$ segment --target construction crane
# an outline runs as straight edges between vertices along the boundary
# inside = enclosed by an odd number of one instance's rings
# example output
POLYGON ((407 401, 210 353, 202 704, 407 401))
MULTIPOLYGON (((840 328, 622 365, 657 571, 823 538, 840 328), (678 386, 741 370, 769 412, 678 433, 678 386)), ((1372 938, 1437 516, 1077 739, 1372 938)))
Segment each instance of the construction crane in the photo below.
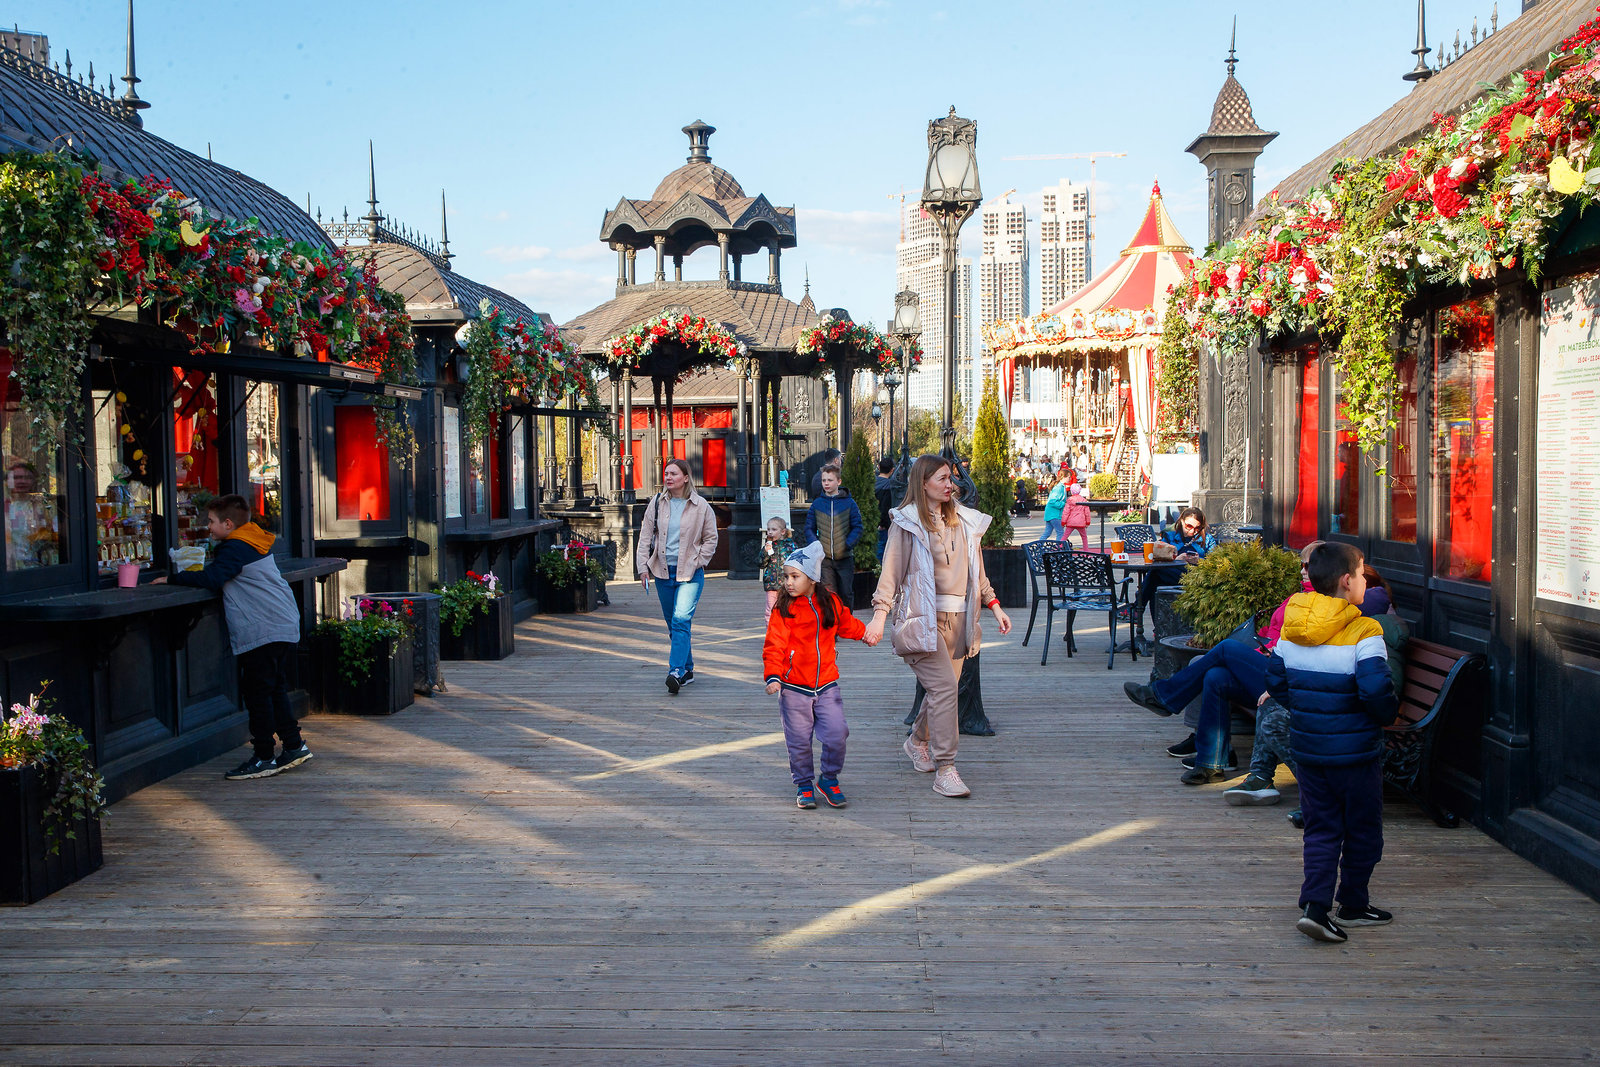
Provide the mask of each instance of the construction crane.
POLYGON ((1091 173, 1088 191, 1088 233, 1089 255, 1088 274, 1093 277, 1095 220, 1094 199, 1096 164, 1097 158, 1124 158, 1128 154, 1124 152, 1091 152, 1087 153, 1030 155, 1002 157, 1006 161, 1044 161, 1078 159, 1089 159, 1091 173))

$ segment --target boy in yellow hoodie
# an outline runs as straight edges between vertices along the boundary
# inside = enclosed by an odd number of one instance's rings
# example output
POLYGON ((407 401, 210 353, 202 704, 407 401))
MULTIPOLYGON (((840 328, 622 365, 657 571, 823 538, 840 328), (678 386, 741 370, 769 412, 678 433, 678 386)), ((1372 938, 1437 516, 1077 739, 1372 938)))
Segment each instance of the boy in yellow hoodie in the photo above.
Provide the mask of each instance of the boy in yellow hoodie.
POLYGON ((1382 777, 1383 727, 1394 721, 1398 706, 1380 623, 1360 615, 1366 588, 1361 552, 1348 544, 1327 543, 1315 548, 1305 566, 1314 592, 1295 594, 1287 603, 1281 637, 1267 666, 1267 691, 1290 710, 1290 745, 1296 763, 1304 818, 1302 912, 1296 928, 1316 941, 1347 941, 1346 926, 1382 925, 1391 921, 1392 913, 1371 906, 1368 890, 1371 875, 1382 854, 1382 777), (1336 899, 1340 906, 1336 918, 1331 912, 1336 899))

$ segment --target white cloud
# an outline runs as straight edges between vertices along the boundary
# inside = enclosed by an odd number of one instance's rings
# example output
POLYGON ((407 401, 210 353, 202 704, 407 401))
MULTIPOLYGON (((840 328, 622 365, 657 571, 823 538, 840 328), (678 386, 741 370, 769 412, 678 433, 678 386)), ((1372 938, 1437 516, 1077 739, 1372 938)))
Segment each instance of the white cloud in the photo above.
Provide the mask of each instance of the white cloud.
POLYGON ((560 250, 555 253, 555 257, 562 260, 576 262, 615 263, 616 252, 599 241, 594 241, 560 250))
POLYGON ((839 250, 853 256, 893 256, 898 238, 898 224, 893 211, 839 211, 798 208, 797 228, 803 249, 823 248, 839 250))
POLYGON ((615 278, 573 269, 554 269, 534 268, 494 278, 488 283, 514 296, 535 310, 550 313, 558 323, 567 321, 615 296, 615 278))
POLYGON ((485 249, 482 254, 501 263, 517 263, 526 261, 543 259, 552 252, 548 247, 535 245, 525 246, 496 246, 485 249))

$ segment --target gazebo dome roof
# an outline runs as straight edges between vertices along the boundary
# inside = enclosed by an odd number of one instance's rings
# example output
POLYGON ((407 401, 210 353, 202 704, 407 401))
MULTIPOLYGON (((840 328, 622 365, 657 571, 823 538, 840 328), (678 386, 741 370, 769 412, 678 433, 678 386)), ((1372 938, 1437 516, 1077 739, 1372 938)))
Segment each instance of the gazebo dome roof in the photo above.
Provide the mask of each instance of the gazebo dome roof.
POLYGON ((687 163, 670 173, 660 182, 650 200, 661 202, 676 202, 684 193, 693 193, 712 200, 723 201, 742 198, 746 195, 739 183, 731 174, 705 160, 696 160, 687 163))

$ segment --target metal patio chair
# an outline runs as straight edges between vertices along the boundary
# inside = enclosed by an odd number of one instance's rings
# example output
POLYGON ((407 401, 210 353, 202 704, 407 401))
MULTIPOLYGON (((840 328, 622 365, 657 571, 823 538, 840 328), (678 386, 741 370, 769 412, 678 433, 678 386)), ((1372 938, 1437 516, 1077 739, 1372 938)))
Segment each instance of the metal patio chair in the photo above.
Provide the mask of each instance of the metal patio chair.
POLYGON ((1158 540, 1157 528, 1153 524, 1139 523, 1115 525, 1114 529, 1118 540, 1122 540, 1128 553, 1141 552, 1144 544, 1158 540))
POLYGON ((1041 588, 1044 576, 1042 560, 1045 554, 1053 553, 1072 552, 1070 544, 1064 540, 1049 540, 1041 539, 1024 544, 1023 548, 1029 573, 1032 594, 1029 623, 1022 645, 1027 646, 1033 630, 1039 603, 1046 598, 1041 588))
MULTIPOLYGON (((1128 623, 1130 639, 1132 635, 1132 607, 1128 595, 1132 576, 1117 582, 1114 578, 1109 556, 1098 553, 1046 553, 1042 559, 1046 580, 1046 598, 1047 616, 1041 665, 1046 661, 1053 618, 1055 611, 1065 611, 1067 616, 1065 640, 1069 657, 1077 650, 1072 628, 1077 611, 1105 611, 1108 617, 1110 640, 1107 669, 1113 669, 1117 650, 1117 625, 1119 618, 1128 623)), ((1137 641, 1130 640, 1127 647, 1134 663, 1138 658, 1137 641)))

